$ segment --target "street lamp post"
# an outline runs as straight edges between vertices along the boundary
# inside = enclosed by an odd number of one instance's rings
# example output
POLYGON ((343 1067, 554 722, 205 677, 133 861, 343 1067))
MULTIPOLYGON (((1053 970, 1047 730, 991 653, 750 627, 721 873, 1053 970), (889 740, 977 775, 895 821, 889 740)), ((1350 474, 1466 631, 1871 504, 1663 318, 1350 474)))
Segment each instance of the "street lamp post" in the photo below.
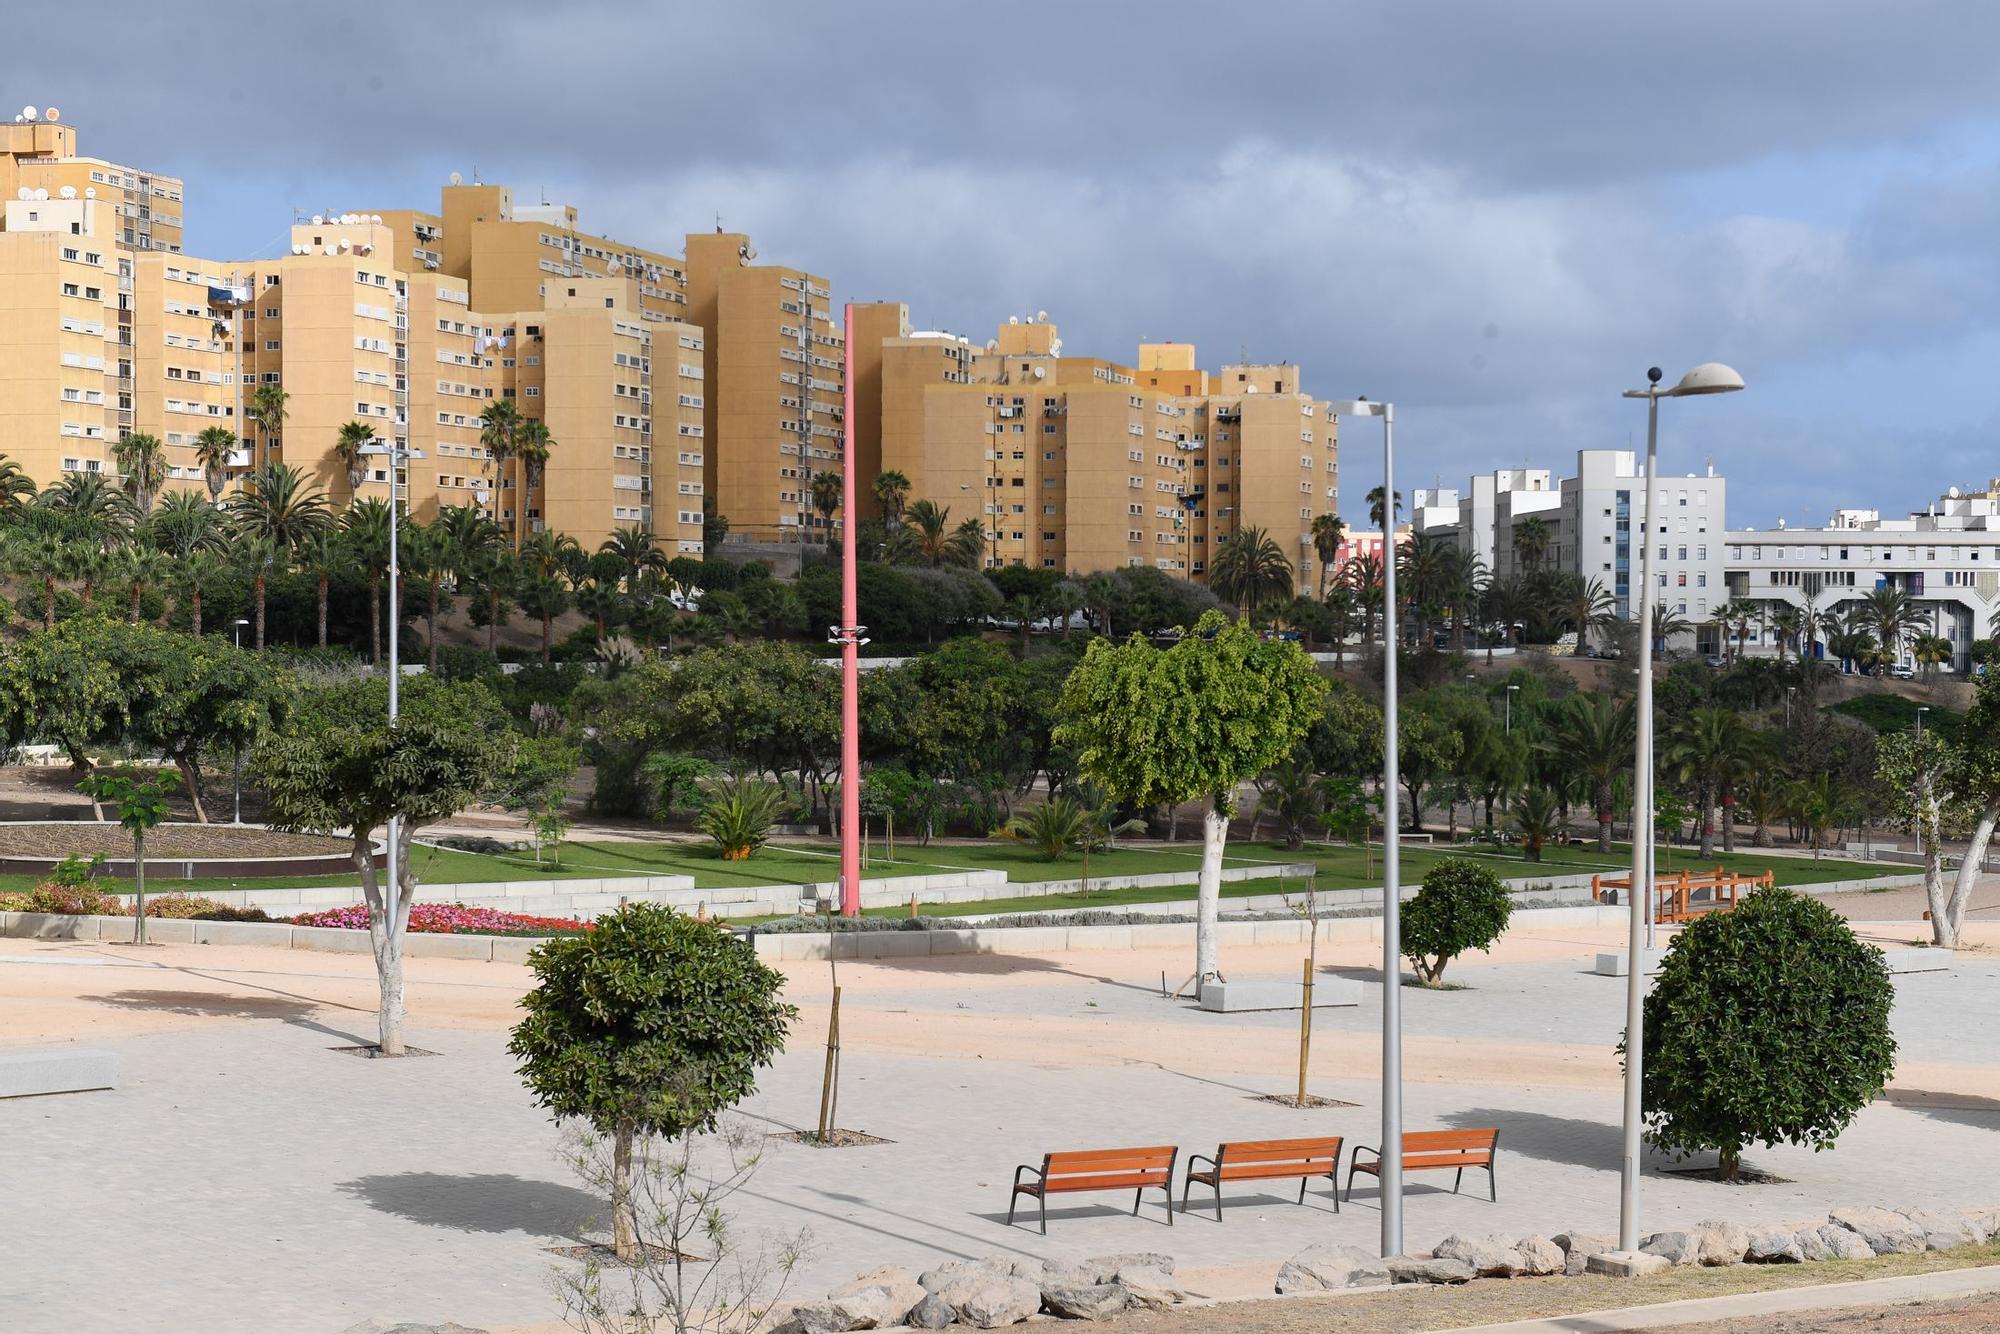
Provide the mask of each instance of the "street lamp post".
POLYGON ((1511 707, 1513 695, 1521 688, 1514 684, 1509 684, 1506 688, 1505 702, 1504 727, 1504 732, 1511 735, 1511 707))
POLYGON ((1393 404, 1363 399, 1330 403, 1334 415, 1378 416, 1383 420, 1384 498, 1385 526, 1382 563, 1384 628, 1384 875, 1382 981, 1382 1131, 1378 1177, 1381 1193, 1381 1250, 1385 1258, 1403 1253, 1401 1056, 1400 1035, 1400 850, 1398 780, 1398 694, 1394 527, 1393 404))
POLYGON ((1704 395, 1740 390, 1744 382, 1732 368, 1713 362, 1695 366, 1671 389, 1660 388, 1661 370, 1649 368, 1647 388, 1624 391, 1623 396, 1648 401, 1648 424, 1642 529, 1641 586, 1637 613, 1639 661, 1633 801, 1634 817, 1628 945, 1628 973, 1619 1246, 1621 1252, 1635 1252, 1639 1244, 1637 1214, 1640 1172, 1643 1060, 1643 1006, 1646 978, 1644 955, 1652 894, 1653 770, 1653 721, 1652 618, 1654 583, 1653 531, 1665 532, 1658 520, 1656 503, 1658 403, 1661 398, 1704 395))
MULTIPOLYGON (((364 445, 360 451, 363 455, 387 457, 389 464, 389 532, 388 721, 392 729, 399 712, 400 671, 399 650, 399 582, 398 469, 409 461, 422 459, 425 455, 401 440, 364 445)), ((384 907, 390 925, 396 921, 400 886, 397 879, 398 819, 391 815, 387 827, 388 852, 384 878, 384 907)))
POLYGON ((1916 712, 1916 734, 1919 739, 1923 737, 1924 716, 1929 710, 1929 706, 1918 706, 1916 712))

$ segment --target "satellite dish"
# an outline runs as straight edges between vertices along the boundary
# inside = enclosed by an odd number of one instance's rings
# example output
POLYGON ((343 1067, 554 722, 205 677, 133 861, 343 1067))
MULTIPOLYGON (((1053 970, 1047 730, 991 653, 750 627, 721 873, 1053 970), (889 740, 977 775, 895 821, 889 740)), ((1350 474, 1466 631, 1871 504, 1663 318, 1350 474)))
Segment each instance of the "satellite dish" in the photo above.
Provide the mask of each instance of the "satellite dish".
POLYGON ((23 201, 27 201, 33 199, 33 192, 31 188, 23 186, 17 189, 17 198, 23 201))
POLYGON ((22 114, 24 119, 28 120, 32 120, 36 119, 38 114, 37 108, 32 105, 28 105, 23 108, 22 114))
POLYGON ((379 225, 383 223, 382 215, 376 214, 371 216, 371 223, 379 225))
POLYGON ((44 112, 45 118, 48 122, 54 123, 60 121, 60 114, 57 108, 53 107, 47 107, 44 112))
POLYGON ((63 186, 60 190, 60 197, 65 200, 74 200, 77 196, 77 192, 74 186, 63 186))
POLYGON ((96 199, 96 192, 94 187, 87 187, 84 192, 85 199, 96 199))
POLYGON ((458 186, 463 184, 463 177, 461 173, 454 171, 449 175, 449 183, 453 186, 458 186))
POLYGON ((336 250, 341 253, 345 253, 349 248, 349 241, 345 238, 341 238, 337 243, 336 250))
POLYGON ((1048 319, 1048 313, 1044 310, 1038 310, 1036 314, 1036 321, 1046 323, 1048 319))
POLYGON ((1035 379, 1040 380, 1045 377, 1045 368, 1040 366, 1036 366, 1033 371, 1033 375, 1035 379))
POLYGON ((313 225, 318 226, 324 224, 324 217, 320 214, 314 214, 311 220, 313 225))
POLYGON ((39 201, 48 200, 49 194, 46 188, 37 188, 35 192, 35 199, 39 201))
POLYGON ((1956 498, 1960 496, 1960 489, 1957 485, 1953 485, 1948 488, 1947 495, 1952 498, 1956 498))
POLYGON ((1009 326, 1018 325, 1020 321, 1019 317, 1010 315, 1009 320, 1009 326))

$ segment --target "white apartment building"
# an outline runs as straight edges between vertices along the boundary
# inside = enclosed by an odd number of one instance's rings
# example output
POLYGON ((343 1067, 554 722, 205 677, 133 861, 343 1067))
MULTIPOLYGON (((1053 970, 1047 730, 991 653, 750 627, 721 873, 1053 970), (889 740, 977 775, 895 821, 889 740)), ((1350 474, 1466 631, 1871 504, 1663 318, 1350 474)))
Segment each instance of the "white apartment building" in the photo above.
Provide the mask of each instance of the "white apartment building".
POLYGON ((1414 522, 1417 533, 1443 535, 1478 554, 1494 578, 1503 580, 1529 572, 1517 541, 1524 523, 1536 518, 1545 526, 1550 542, 1541 567, 1598 581, 1614 598, 1620 618, 1634 616, 1642 548, 1633 539, 1650 537, 1655 544, 1656 604, 1699 625, 1729 598, 1724 579, 1726 480, 1712 471, 1678 477, 1662 475, 1656 485, 1660 511, 1658 521, 1643 535, 1645 479, 1632 450, 1579 450, 1575 475, 1556 480, 1548 469, 1507 469, 1471 479, 1464 492, 1435 490, 1415 492, 1414 522))
MULTIPOLYGON (((1899 588, 1909 593, 1929 631, 1951 642, 1953 650, 1952 670, 1967 671, 1971 644, 1993 635, 2000 606, 2000 478, 1979 491, 1963 495, 1955 486, 1925 511, 1902 519, 1883 519, 1877 509, 1839 509, 1823 528, 1734 529, 1726 534, 1729 597, 1765 608, 1786 605, 1815 613, 1840 612, 1844 604, 1862 601, 1876 588, 1899 588)), ((1766 653, 1777 652, 1777 639, 1768 624, 1756 626, 1746 644, 1766 653)))

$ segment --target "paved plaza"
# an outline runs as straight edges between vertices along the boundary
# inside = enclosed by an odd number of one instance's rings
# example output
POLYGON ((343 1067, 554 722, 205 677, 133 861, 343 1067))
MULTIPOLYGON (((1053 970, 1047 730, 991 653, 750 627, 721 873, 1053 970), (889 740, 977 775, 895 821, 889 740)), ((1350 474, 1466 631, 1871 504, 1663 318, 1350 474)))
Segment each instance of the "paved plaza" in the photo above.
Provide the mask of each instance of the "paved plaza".
MULTIPOLYGON (((75 1042, 116 1051, 123 1070, 118 1091, 0 1102, 1 1329, 20 1331, 336 1330, 370 1316, 556 1329, 547 1247, 575 1238, 605 1207, 568 1177, 555 1154, 560 1135, 524 1092, 503 1046, 529 971, 513 964, 411 960, 412 1041, 440 1055, 401 1062, 364 1061, 332 1050, 372 1038, 373 976, 365 957, 214 947, 131 947, 0 940, 0 997, 9 1045, 75 1042)), ((814 1249, 794 1288, 805 1297, 875 1265, 1003 1253, 1045 1257, 1140 1249, 1171 1251, 1194 1291, 1218 1297, 1267 1291, 1279 1260, 1313 1241, 1373 1244, 1380 1215, 1366 1178, 1339 1214, 1321 1189, 1301 1208, 1286 1189, 1233 1188, 1220 1223, 1199 1205, 1169 1226, 1152 1200, 1133 1219, 1128 1196, 1066 1200, 1050 1210, 1050 1236, 1003 1224, 1012 1169, 1050 1149, 1165 1142, 1206 1154, 1222 1139, 1333 1133, 1376 1144, 1379 988, 1369 976, 1373 945, 1323 948, 1322 968, 1364 980, 1360 1007, 1317 1012, 1311 1090, 1358 1105, 1302 1112, 1253 1100, 1293 1087, 1297 1013, 1214 1015, 1160 995, 1161 974, 1179 982, 1187 952, 1135 951, 839 964, 845 1042, 839 1123, 892 1142, 834 1151, 772 1140, 739 1219, 745 1237, 811 1230, 814 1249)), ((1615 932, 1538 930, 1525 913, 1491 959, 1475 954, 1446 973, 1463 991, 1404 990, 1409 1128, 1500 1126, 1499 1203, 1488 1203, 1479 1172, 1453 1197, 1449 1175, 1414 1176, 1406 1214, 1409 1245, 1424 1249, 1453 1231, 1616 1230, 1621 982, 1587 971, 1615 932)), ((1963 953, 1952 971, 1898 977, 1899 1078, 1830 1153, 1753 1149, 1747 1160, 1789 1183, 1736 1188, 1654 1171, 1644 1189, 1648 1230, 1715 1215, 1778 1222, 1845 1204, 2000 1205, 2000 953, 1963 953)), ((785 964, 801 1018, 790 1047, 742 1113, 773 1132, 814 1122, 831 970, 824 962, 785 964)), ((1300 951, 1293 946, 1225 950, 1230 977, 1296 978, 1300 951)), ((1861 929, 1886 941, 1919 934, 1906 926, 1861 929)))

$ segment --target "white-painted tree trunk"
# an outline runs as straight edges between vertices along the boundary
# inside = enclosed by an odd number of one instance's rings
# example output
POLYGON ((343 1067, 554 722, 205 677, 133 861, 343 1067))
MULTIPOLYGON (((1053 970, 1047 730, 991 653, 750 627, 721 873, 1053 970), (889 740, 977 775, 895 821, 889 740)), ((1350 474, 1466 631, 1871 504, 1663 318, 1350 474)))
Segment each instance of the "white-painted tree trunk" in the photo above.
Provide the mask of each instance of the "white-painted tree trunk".
POLYGON ((1955 877, 1950 898, 1942 915, 1937 911, 1933 897, 1933 938, 1940 946, 1956 948, 1969 900, 2000 816, 2000 803, 1989 803, 1981 811, 1974 828, 1966 855, 1955 877))
POLYGON ((1196 974, 1198 986, 1219 976, 1217 938, 1222 861, 1229 820, 1228 813, 1218 805, 1211 804, 1203 815, 1203 853, 1199 871, 1196 934, 1196 974))
POLYGON ((404 829, 389 855, 395 858, 399 894, 393 920, 388 912, 377 868, 373 865, 371 839, 368 831, 356 833, 354 856, 362 877, 365 902, 368 910, 370 942, 378 973, 379 996, 378 1017, 380 1055, 397 1058, 405 1054, 402 1032, 404 1013, 404 946, 414 887, 408 873, 409 830, 404 829))

